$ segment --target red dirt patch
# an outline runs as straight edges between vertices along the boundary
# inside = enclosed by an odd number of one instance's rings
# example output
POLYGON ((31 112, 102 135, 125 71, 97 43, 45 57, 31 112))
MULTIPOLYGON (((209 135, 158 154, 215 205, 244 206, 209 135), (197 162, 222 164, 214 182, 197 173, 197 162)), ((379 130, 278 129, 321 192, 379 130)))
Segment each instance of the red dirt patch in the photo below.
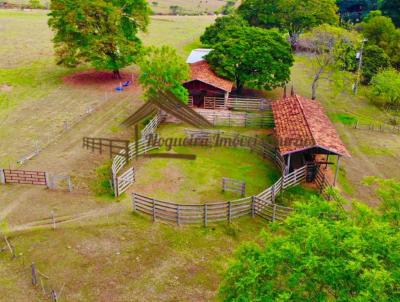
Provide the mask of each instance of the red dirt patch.
POLYGON ((121 85, 127 81, 132 81, 131 85, 124 87, 124 90, 128 90, 134 87, 138 87, 138 76, 134 73, 124 72, 120 72, 122 79, 117 79, 113 78, 112 71, 108 72, 93 70, 87 70, 89 71, 80 72, 69 75, 63 78, 64 83, 75 86, 93 86, 112 90, 121 85))

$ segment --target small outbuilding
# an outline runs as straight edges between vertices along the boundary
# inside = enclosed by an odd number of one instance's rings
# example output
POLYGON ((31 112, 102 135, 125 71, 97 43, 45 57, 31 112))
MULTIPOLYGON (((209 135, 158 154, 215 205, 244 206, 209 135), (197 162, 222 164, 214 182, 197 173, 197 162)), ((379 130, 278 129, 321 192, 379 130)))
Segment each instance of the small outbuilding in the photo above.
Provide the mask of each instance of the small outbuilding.
POLYGON ((287 173, 306 164, 324 165, 333 164, 329 162, 329 157, 333 155, 338 157, 334 182, 335 185, 336 181, 341 157, 350 157, 350 155, 340 138, 334 126, 325 113, 323 108, 318 101, 310 100, 297 95, 295 95, 273 102, 272 107, 275 124, 275 133, 278 143, 279 152, 285 159, 287 173), (324 155, 325 160, 320 160, 321 156, 317 155, 324 155))
POLYGON ((182 85, 189 90, 189 105, 196 108, 213 109, 226 109, 228 99, 233 87, 233 83, 230 81, 219 76, 212 70, 210 66, 204 58, 212 49, 196 49, 192 51, 187 60, 190 68, 190 79, 182 85))

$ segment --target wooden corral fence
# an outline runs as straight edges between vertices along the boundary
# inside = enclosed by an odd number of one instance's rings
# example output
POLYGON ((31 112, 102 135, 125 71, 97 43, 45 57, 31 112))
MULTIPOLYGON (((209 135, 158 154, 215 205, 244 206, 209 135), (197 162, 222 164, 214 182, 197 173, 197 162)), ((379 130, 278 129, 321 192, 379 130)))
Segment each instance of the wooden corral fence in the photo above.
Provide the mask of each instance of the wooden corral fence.
POLYGON ((135 174, 133 168, 126 171, 120 176, 117 175, 124 170, 124 168, 129 162, 129 161, 138 156, 146 153, 151 150, 159 148, 157 146, 153 146, 148 144, 147 136, 151 134, 155 134, 158 126, 164 119, 166 116, 159 112, 146 126, 142 131, 142 137, 139 141, 135 142, 129 144, 127 149, 122 150, 114 157, 111 169, 112 177, 112 183, 115 196, 118 196, 125 192, 129 185, 133 184, 135 180, 135 174))
POLYGON ((155 133, 160 123, 166 118, 166 114, 159 112, 159 113, 155 115, 153 119, 150 120, 150 121, 144 128, 141 132, 141 136, 142 138, 146 138, 149 135, 151 135, 155 133))
POLYGON ((111 159, 114 155, 119 155, 122 149, 123 150, 127 152, 124 154, 128 154, 129 148, 129 141, 127 140, 123 140, 103 138, 85 137, 83 139, 83 143, 82 147, 92 151, 92 152, 97 151, 101 154, 104 152, 108 152, 111 159))
POLYGON ((327 189, 333 187, 333 184, 331 184, 325 173, 324 169, 322 169, 320 165, 316 167, 317 173, 316 171, 315 182, 318 188, 319 192, 325 199, 329 200, 332 198, 327 190, 327 189))
MULTIPOLYGON (((243 97, 229 97, 225 103, 225 98, 215 97, 204 97, 204 109, 220 110, 227 109, 242 111, 258 111, 271 110, 272 101, 265 99, 261 98, 243 97)), ((193 97, 189 97, 189 101, 188 103, 189 107, 193 107, 193 97)))
POLYGON ((223 177, 222 180, 222 190, 223 192, 228 191, 238 193, 243 197, 245 196, 246 184, 244 181, 234 179, 223 177))
MULTIPOLYGON (((294 210, 292 208, 284 207, 274 203, 274 189, 271 187, 258 195, 220 203, 194 204, 173 203, 158 200, 136 193, 132 193, 133 210, 151 216, 153 221, 158 220, 175 223, 179 225, 186 224, 202 224, 206 227, 209 223, 221 221, 230 221, 235 218, 241 217, 246 215, 259 216, 270 221, 283 220, 294 210)), ((281 189, 297 185, 304 181, 307 167, 306 166, 283 177, 272 187, 276 187, 276 195, 281 189)))
POLYGON ((389 133, 400 134, 400 125, 391 125, 379 122, 373 123, 360 122, 358 119, 353 125, 355 129, 372 131, 379 132, 384 132, 389 133))
POLYGON ((271 110, 267 110, 261 113, 236 112, 219 110, 210 110, 195 108, 196 111, 204 117, 211 123, 215 126, 241 127, 258 128, 274 128, 274 121, 273 114, 271 110))

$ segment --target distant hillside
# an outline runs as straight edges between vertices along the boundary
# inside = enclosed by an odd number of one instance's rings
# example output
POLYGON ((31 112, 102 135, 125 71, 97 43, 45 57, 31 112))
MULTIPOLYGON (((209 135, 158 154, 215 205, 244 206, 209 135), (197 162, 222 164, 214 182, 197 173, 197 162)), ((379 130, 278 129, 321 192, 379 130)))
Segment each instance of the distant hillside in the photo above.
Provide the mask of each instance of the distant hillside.
MULTIPOLYGON (((227 0, 148 0, 151 7, 154 13, 159 14, 169 14, 173 13, 182 14, 189 14, 210 13, 214 12, 225 4, 227 0)), ((0 0, 0 3, 8 3, 20 5, 25 5, 29 4, 29 0, 0 0)), ((41 0, 41 2, 44 6, 48 7, 50 0, 41 0)))

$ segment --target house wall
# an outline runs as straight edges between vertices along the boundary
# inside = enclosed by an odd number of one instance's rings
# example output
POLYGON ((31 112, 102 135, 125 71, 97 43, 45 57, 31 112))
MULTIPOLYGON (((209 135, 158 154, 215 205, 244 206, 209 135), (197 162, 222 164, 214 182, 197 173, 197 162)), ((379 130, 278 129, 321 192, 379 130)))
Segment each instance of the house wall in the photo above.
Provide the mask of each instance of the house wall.
POLYGON ((189 95, 193 97, 195 106, 199 106, 203 105, 204 99, 204 97, 220 97, 224 98, 225 92, 225 91, 214 87, 210 85, 200 81, 192 81, 184 84, 184 87, 189 90, 189 95))

